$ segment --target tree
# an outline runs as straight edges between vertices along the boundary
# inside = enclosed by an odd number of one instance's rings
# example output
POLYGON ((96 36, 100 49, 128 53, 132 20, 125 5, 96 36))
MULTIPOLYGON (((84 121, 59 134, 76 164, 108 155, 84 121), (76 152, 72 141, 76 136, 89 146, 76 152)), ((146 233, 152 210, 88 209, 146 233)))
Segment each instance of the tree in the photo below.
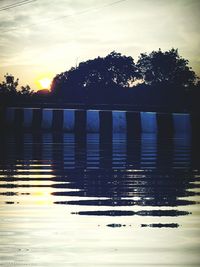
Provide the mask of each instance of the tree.
POLYGON ((21 88, 19 90, 18 87, 19 79, 17 78, 16 80, 14 76, 10 74, 7 74, 4 76, 5 80, 0 83, 0 103, 3 105, 20 103, 24 103, 28 100, 31 100, 31 96, 33 95, 33 91, 31 89, 29 85, 19 87, 21 88))
POLYGON ((159 49, 158 51, 153 51, 149 54, 144 53, 140 55, 139 59, 136 66, 132 57, 128 57, 114 51, 105 57, 100 57, 80 63, 76 68, 73 68, 56 76, 53 81, 51 89, 51 94, 53 98, 70 103, 109 104, 132 104, 141 106, 143 108, 156 107, 165 110, 188 110, 192 104, 195 95, 200 95, 197 93, 192 93, 199 90, 191 88, 198 88, 197 83, 198 79, 194 72, 188 65, 189 61, 178 55, 178 49, 173 49, 163 52, 159 49))
POLYGON ((17 88, 19 79, 17 78, 15 81, 14 76, 10 75, 7 73, 4 77, 5 79, 6 80, 1 83, 0 84, 0 93, 3 95, 11 95, 13 96, 17 94, 17 88))
POLYGON ((69 69, 70 70, 60 74, 55 77, 52 84, 51 91, 53 94, 58 96, 63 97, 69 101, 72 100, 76 100, 74 102, 85 101, 92 96, 98 98, 103 94, 109 94, 109 90, 113 93, 117 93, 117 91, 113 92, 111 89, 121 88, 128 87, 139 77, 139 74, 132 57, 123 56, 119 53, 114 51, 105 57, 99 57, 85 62, 81 62, 78 67, 69 69))
POLYGON ((158 51, 153 51, 149 54, 143 53, 141 54, 137 63, 137 66, 143 79, 146 84, 151 85, 159 84, 163 83, 165 84, 186 87, 190 86, 194 84, 197 78, 194 72, 188 65, 189 61, 178 55, 178 49, 172 49, 163 53, 160 48, 158 51))
POLYGON ((19 91, 17 87, 18 87, 19 79, 15 79, 13 75, 7 73, 4 77, 5 79, 6 80, 1 83, 0 84, 0 94, 6 96, 18 96, 22 95, 25 96, 29 96, 33 94, 33 92, 30 87, 29 85, 23 86, 22 85, 19 91))
POLYGON ((21 91, 20 89, 19 93, 24 96, 29 96, 33 95, 33 89, 32 91, 29 85, 25 85, 27 86, 21 86, 21 91))

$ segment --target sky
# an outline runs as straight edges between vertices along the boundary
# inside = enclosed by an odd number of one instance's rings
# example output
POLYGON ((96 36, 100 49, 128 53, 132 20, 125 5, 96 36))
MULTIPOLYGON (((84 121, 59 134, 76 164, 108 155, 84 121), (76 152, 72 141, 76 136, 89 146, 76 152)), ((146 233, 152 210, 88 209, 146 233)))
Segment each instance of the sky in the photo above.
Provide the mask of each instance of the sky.
POLYGON ((135 62, 137 62, 139 54, 145 52, 149 53, 160 48, 164 51, 174 48, 178 48, 179 54, 183 57, 189 60, 189 64, 200 77, 200 32, 199 28, 200 22, 200 0, 194 0, 93 0, 0 0, 0 82, 4 80, 4 75, 8 73, 19 79, 21 85, 30 85, 33 90, 37 90, 43 87, 38 81, 46 78, 52 79, 55 75, 65 71, 83 61, 94 58, 98 56, 105 56, 114 50, 125 55, 133 57, 135 62))

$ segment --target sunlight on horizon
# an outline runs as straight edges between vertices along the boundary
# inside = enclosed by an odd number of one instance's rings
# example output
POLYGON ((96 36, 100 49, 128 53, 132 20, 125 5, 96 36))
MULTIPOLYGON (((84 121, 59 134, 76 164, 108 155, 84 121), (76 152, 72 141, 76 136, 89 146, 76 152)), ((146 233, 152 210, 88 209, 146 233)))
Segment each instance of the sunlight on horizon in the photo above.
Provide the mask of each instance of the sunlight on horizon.
POLYGON ((52 81, 55 76, 55 73, 50 71, 43 71, 39 69, 38 70, 38 71, 33 74, 35 74, 33 79, 34 87, 35 91, 42 90, 46 89, 50 91, 52 81))
POLYGON ((136 63, 140 53, 149 53, 160 48, 164 51, 174 48, 178 48, 181 56, 189 61, 189 64, 199 77, 200 75, 200 68, 199 45, 200 41, 199 32, 199 13, 200 1, 196 0, 189 0, 149 1, 145 0, 139 1, 134 0, 130 1, 116 1, 108 0, 96 1, 92 0, 86 1, 76 1, 60 0, 58 5, 57 1, 35 1, 21 9, 10 8, 1 12, 2 31, 0 32, 1 36, 1 45, 0 56, 1 60, 0 73, 0 79, 4 80, 4 75, 8 72, 19 78, 20 86, 28 84, 32 90, 36 91, 42 89, 47 89, 47 85, 38 84, 38 80, 46 77, 52 79, 58 74, 66 71, 73 67, 78 63, 98 57, 104 57, 114 50, 124 55, 132 56, 136 63), (18 44, 13 48, 13 43, 18 44), (37 76, 42 74, 43 76, 38 78, 37 76))
POLYGON ((50 78, 46 77, 43 78, 39 80, 38 79, 38 84, 41 89, 50 89, 51 83, 52 82, 50 78))

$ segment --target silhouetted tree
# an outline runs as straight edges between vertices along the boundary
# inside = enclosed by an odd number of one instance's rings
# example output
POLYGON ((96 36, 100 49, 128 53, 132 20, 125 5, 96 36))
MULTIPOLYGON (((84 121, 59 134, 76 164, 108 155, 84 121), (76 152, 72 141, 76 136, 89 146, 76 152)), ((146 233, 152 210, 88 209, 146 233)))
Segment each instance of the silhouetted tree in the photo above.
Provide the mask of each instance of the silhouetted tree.
POLYGON ((17 78, 15 81, 14 76, 10 75, 7 73, 4 77, 5 79, 6 80, 1 83, 0 84, 0 94, 3 95, 17 95, 17 88, 19 79, 17 78))
POLYGON ((123 56, 119 53, 113 51, 105 57, 100 57, 80 63, 77 68, 72 68, 68 71, 56 76, 53 81, 51 90, 53 94, 59 97, 64 97, 67 101, 78 102, 88 102, 93 101, 93 103, 97 102, 101 102, 107 98, 107 100, 112 99, 119 88, 128 88, 139 76, 139 74, 132 57, 123 56))
POLYGON ((190 86, 194 84, 197 78, 195 74, 188 65, 189 61, 178 55, 178 49, 172 49, 163 53, 160 48, 158 51, 153 51, 149 54, 143 53, 141 54, 137 63, 137 66, 143 79, 146 84, 151 85, 159 84, 163 83, 165 84, 186 87, 190 86))
POLYGON ((32 91, 29 85, 25 85, 27 86, 21 86, 21 91, 20 89, 19 93, 24 96, 29 96, 33 95, 33 89, 32 91))
POLYGON ((25 96, 29 96, 33 94, 33 92, 30 87, 29 85, 23 86, 18 90, 17 86, 18 88, 19 78, 15 79, 13 75, 7 73, 4 77, 5 79, 6 80, 1 83, 0 84, 0 93, 1 95, 10 96, 17 96, 21 95, 25 96))
POLYGON ((13 75, 7 74, 4 76, 5 80, 0 83, 0 103, 4 105, 11 104, 27 103, 27 100, 31 100, 31 96, 33 95, 33 91, 31 90, 30 86, 26 85, 27 86, 21 86, 20 90, 18 87, 19 78, 15 79, 13 75))

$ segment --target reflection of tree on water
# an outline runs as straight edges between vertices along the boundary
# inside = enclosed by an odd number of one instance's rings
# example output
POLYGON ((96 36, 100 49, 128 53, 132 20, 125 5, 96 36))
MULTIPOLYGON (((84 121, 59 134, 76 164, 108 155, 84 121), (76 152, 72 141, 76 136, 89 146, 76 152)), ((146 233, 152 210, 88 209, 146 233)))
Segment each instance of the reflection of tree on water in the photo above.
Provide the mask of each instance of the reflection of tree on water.
MULTIPOLYGON (((80 215, 131 216, 135 215, 144 216, 167 216, 171 217, 183 215, 188 215, 187 211, 176 209, 179 207, 196 203, 186 198, 197 194, 193 191, 187 189, 197 188, 198 185, 191 183, 198 179, 191 170, 196 169, 195 175, 199 173, 198 168, 198 156, 199 152, 192 141, 192 151, 189 139, 179 138, 175 139, 152 136, 148 135, 138 136, 139 135, 128 136, 127 140, 122 137, 118 136, 112 140, 112 136, 104 137, 93 134, 87 136, 83 135, 66 134, 58 133, 53 134, 49 133, 43 134, 38 133, 34 135, 30 134, 6 136, 2 136, 1 141, 1 146, 6 152, 2 155, 1 153, 1 169, 7 168, 9 162, 9 175, 4 177, 4 181, 11 180, 16 171, 16 165, 19 159, 25 162, 29 159, 33 160, 37 160, 45 164, 50 164, 53 169, 52 176, 46 180, 53 182, 48 185, 39 184, 40 187, 51 187, 52 199, 55 204, 61 204, 81 206, 85 207, 85 211, 81 210, 80 215), (132 210, 135 205, 142 208, 137 212, 132 210), (93 211, 87 211, 87 206, 93 206, 93 211), (99 206, 105 207, 103 211, 98 209, 99 206), (62 197, 56 202, 56 196, 62 197), (27 142, 25 146, 23 142, 27 142)), ((0 185, 6 189, 2 194, 8 192, 7 185, 0 185)), ((16 192, 20 185, 15 185, 16 192)), ((29 181, 28 175, 24 180, 29 181)), ((36 179, 42 181, 42 177, 36 179)), ((19 179, 15 176, 15 180, 19 179)))
MULTIPOLYGON (((187 157, 187 165, 182 168, 176 168, 180 162, 175 162, 174 156, 176 153, 176 145, 173 139, 168 140, 164 139, 157 140, 152 138, 142 139, 135 137, 132 141, 125 144, 121 143, 116 155, 113 147, 117 144, 109 142, 104 142, 100 139, 99 148, 99 153, 98 166, 94 169, 88 169, 87 152, 86 145, 82 144, 76 144, 75 153, 75 169, 71 170, 64 169, 64 175, 70 183, 66 185, 63 184, 59 186, 75 189, 79 189, 79 191, 56 192, 55 195, 63 196, 72 196, 87 197, 87 199, 81 198, 78 200, 61 201, 55 203, 72 205, 118 207, 123 206, 135 206, 174 207, 192 204, 195 202, 184 199, 178 199, 181 197, 186 197, 196 194, 187 190, 193 186, 190 183, 193 178, 190 173, 191 167, 191 163, 188 157, 190 152, 187 148, 181 152, 187 157), (118 168, 114 159, 116 159, 117 165, 121 160, 121 166, 125 165, 125 168, 118 168)), ((167 216, 184 215, 188 212, 179 213, 174 210, 173 213, 160 211, 160 216, 167 216)), ((103 215, 126 215, 120 211, 112 212, 106 211, 103 215)), ((90 215, 100 215, 101 211, 91 211, 90 215)), ((143 214, 154 214, 159 215, 153 211, 143 214)), ((129 215, 136 214, 130 210, 129 215)), ((142 216, 142 212, 137 214, 142 216)), ((83 211, 79 214, 85 214, 83 211)), ((60 179, 64 181, 66 178, 60 179)))
POLYGON ((193 169, 195 170, 199 170, 200 162, 200 155, 199 157, 200 149, 200 125, 199 120, 200 122, 200 115, 198 114, 196 114, 192 116, 192 121, 193 131, 191 143, 192 143, 192 157, 193 169))

